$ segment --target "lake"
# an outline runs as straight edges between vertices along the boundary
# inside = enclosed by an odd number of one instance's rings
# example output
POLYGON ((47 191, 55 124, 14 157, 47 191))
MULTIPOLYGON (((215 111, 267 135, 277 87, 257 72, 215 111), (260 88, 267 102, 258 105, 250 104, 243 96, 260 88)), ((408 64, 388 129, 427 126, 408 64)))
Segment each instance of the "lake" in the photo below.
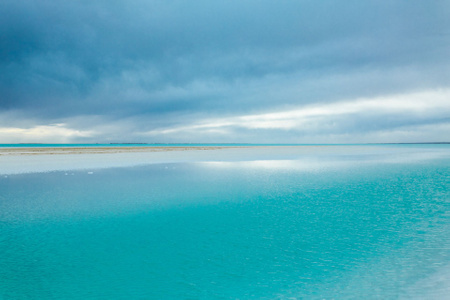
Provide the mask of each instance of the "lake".
POLYGON ((133 166, 54 170, 45 172, 5 172, 0 177, 0 299, 350 299, 443 299, 450 294, 450 145, 327 146, 306 150, 301 146, 291 147, 287 156, 275 147, 252 159, 251 149, 237 150, 233 159, 214 159, 155 163, 133 166), (246 151, 246 155, 239 158, 238 151, 246 151))

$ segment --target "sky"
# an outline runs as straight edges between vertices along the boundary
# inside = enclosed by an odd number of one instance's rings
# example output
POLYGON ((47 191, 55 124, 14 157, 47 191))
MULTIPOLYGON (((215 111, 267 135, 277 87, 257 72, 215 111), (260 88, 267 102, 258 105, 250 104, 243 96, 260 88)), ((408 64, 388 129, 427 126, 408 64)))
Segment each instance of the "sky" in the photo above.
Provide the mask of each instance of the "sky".
POLYGON ((345 0, 279 0, 229 0, 225 1, 203 0, 105 0, 93 1, 1 0, 0 5, 0 143, 266 143, 360 143, 383 142, 450 142, 450 0, 345 0))

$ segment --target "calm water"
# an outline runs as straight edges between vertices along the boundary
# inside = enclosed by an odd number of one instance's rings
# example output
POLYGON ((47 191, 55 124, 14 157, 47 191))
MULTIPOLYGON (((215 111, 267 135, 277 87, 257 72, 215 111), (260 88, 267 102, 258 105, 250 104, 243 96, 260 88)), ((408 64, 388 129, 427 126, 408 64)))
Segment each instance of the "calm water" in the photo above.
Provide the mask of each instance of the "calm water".
POLYGON ((338 154, 298 160, 148 165, 142 167, 13 175, 0 177, 0 299, 349 299, 447 299, 450 292, 450 149, 447 145, 409 148, 405 155, 394 155, 385 149, 367 155, 350 151, 351 155, 338 154))

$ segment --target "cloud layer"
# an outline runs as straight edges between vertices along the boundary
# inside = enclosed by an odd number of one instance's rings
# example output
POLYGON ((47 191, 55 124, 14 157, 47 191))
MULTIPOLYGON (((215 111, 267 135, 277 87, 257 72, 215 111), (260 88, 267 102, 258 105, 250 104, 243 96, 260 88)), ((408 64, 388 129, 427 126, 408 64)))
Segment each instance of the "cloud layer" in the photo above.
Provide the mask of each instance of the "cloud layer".
POLYGON ((197 1, 189 3, 182 1, 18 1, 4 0, 0 5, 0 142, 250 142, 299 142, 366 142, 372 139, 379 142, 445 141, 442 130, 450 126, 449 94, 450 82, 450 4, 446 1, 315 1, 197 1))

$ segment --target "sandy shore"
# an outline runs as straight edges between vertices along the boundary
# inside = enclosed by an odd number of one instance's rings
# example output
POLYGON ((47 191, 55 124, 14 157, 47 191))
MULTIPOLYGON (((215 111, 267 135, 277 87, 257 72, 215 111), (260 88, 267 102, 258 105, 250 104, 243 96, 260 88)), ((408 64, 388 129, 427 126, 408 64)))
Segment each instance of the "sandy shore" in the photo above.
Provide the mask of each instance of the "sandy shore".
POLYGON ((363 155, 365 160, 371 160, 381 155, 393 163, 404 161, 415 161, 437 157, 449 156, 448 147, 425 146, 409 147, 391 145, 387 146, 367 146, 363 145, 345 146, 328 146, 312 145, 310 146, 210 146, 174 147, 141 147, 137 146, 123 147, 37 147, 33 148, 19 147, 10 147, 0 148, 0 175, 56 171, 77 170, 91 170, 115 167, 128 167, 153 164, 188 163, 199 162, 237 162, 278 161, 288 166, 294 161, 303 165, 320 164, 330 161, 345 161, 350 163, 357 157, 360 162, 363 155))
MULTIPOLYGON (((203 146, 181 147, 143 147, 136 146, 128 147, 97 147, 32 147, 0 148, 0 156, 11 155, 51 155, 66 154, 64 155, 73 154, 102 154, 125 153, 148 152, 162 152, 175 151, 198 150, 212 150, 223 149, 224 147, 212 146, 203 146)), ((227 147, 225 148, 243 148, 241 147, 227 147)))
POLYGON ((124 167, 153 164, 201 162, 216 161, 234 161, 266 159, 273 157, 273 153, 280 153, 294 158, 299 149, 291 147, 281 147, 277 150, 273 147, 250 147, 232 146, 220 147, 216 146, 170 147, 136 147, 59 147, 13 148, 0 148, 0 175, 41 172, 69 170, 89 170, 116 167, 124 167))
POLYGON ((115 167, 128 167, 153 164, 188 163, 199 162, 232 162, 278 160, 308 159, 308 157, 334 152, 333 147, 313 146, 230 146, 154 147, 147 147, 132 146, 128 147, 40 147, 30 148, 22 147, 0 148, 0 175, 56 171, 77 170, 91 170, 115 167))

